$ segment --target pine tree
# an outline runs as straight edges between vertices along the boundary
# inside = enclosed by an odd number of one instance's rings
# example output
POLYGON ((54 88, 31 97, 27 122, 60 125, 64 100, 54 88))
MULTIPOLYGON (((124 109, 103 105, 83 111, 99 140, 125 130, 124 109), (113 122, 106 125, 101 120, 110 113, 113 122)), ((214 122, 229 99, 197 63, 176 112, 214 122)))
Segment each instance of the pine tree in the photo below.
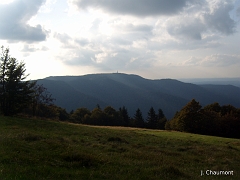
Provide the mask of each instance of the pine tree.
POLYGON ((167 120, 162 110, 163 109, 159 109, 158 111, 157 118, 157 129, 165 129, 165 123, 166 125, 167 120))
POLYGON ((34 92, 33 87, 34 87, 36 82, 25 81, 28 75, 25 74, 26 70, 25 68, 25 64, 22 62, 18 63, 18 61, 14 58, 12 58, 9 54, 9 50, 7 47, 5 50, 3 46, 2 48, 1 47, 2 51, 0 62, 0 109, 3 114, 7 116, 16 114, 26 107, 31 100, 33 92, 34 92))
POLYGON ((158 120, 164 118, 165 116, 162 110, 163 109, 158 109, 158 113, 157 116, 158 120))
POLYGON ((157 116, 153 107, 151 107, 148 113, 147 122, 148 128, 155 129, 157 128, 157 116))
POLYGON ((129 126, 129 122, 130 118, 128 114, 128 111, 125 107, 124 105, 122 108, 119 108, 119 112, 121 117, 122 117, 124 125, 125 126, 129 126))
POLYGON ((141 110, 138 108, 136 111, 135 116, 134 114, 133 126, 136 127, 144 127, 144 121, 141 110))

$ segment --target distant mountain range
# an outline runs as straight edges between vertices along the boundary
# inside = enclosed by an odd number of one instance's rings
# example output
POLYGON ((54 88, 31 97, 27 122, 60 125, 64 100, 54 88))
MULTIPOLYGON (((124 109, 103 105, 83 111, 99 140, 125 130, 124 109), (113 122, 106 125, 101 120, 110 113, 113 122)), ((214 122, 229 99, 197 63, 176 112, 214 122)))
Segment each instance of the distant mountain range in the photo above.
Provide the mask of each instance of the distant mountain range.
POLYGON ((176 112, 180 110, 185 105, 193 98, 200 102, 200 104, 204 106, 211 103, 218 102, 222 105, 229 104, 239 108, 240 106, 240 88, 232 85, 216 85, 207 83, 207 85, 198 85, 190 83, 186 83, 172 79, 168 79, 152 80, 143 78, 137 75, 133 75, 117 73, 111 74, 93 74, 81 76, 53 76, 38 80, 38 83, 44 85, 56 100, 55 104, 66 109, 68 111, 74 110, 81 107, 85 107, 91 110, 96 107, 97 103, 102 108, 103 108, 109 105, 117 109, 120 107, 125 106, 128 110, 130 116, 133 116, 138 107, 140 108, 145 118, 150 107, 152 107, 157 111, 160 107, 162 109, 167 118, 172 118, 176 112))
POLYGON ((199 85, 203 84, 207 84, 222 85, 233 85, 239 87, 240 87, 240 77, 238 78, 197 78, 179 79, 180 81, 185 82, 191 83, 199 85))

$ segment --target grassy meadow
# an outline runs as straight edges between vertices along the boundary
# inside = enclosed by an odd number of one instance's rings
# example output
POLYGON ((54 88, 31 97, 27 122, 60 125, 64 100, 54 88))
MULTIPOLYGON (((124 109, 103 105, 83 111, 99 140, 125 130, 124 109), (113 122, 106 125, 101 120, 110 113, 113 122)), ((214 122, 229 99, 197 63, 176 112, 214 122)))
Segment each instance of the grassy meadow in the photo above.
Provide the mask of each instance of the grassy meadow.
POLYGON ((41 180, 48 179, 81 179, 85 180, 90 179, 119 179, 128 180, 183 179, 240 179, 240 140, 226 138, 206 136, 186 133, 119 127, 103 127, 79 125, 53 121, 0 116, 0 180, 37 179, 41 180), (219 176, 201 176, 201 169, 205 174, 206 170, 227 171, 234 171, 233 176, 227 176, 223 175, 219 176))

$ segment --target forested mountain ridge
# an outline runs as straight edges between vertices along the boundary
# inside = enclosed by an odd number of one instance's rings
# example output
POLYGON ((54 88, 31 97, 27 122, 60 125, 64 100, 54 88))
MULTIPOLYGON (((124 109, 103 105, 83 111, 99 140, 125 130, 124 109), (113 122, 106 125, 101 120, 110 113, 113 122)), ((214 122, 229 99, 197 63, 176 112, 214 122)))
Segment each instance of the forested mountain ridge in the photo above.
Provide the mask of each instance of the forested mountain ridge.
POLYGON ((235 86, 240 87, 240 77, 235 77, 237 78, 196 78, 180 79, 180 81, 185 82, 187 82, 199 85, 204 85, 208 84, 217 85, 231 85, 235 86))
POLYGON ((235 86, 227 85, 222 86, 216 85, 197 85, 189 83, 184 83, 180 81, 172 79, 149 80, 136 75, 132 75, 117 73, 110 74, 93 74, 81 76, 53 76, 38 80, 38 84, 43 84, 53 96, 56 100, 55 104, 66 109, 68 111, 74 110, 80 107, 85 107, 92 110, 98 104, 102 107, 109 105, 117 109, 120 107, 125 106, 128 110, 130 115, 134 114, 137 108, 141 109, 145 118, 150 107, 161 108, 165 114, 167 118, 172 118, 174 114, 184 106, 189 101, 194 98, 202 104, 203 106, 211 103, 218 102, 223 105, 226 104, 230 104, 236 107, 240 107, 240 88, 235 86))

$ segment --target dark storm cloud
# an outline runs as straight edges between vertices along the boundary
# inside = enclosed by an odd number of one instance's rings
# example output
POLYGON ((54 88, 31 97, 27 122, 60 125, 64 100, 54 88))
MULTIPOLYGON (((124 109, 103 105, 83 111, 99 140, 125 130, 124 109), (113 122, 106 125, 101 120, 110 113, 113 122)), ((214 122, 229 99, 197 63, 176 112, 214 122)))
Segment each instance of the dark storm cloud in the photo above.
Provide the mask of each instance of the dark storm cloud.
POLYGON ((73 0, 71 1, 81 9, 89 8, 90 7, 100 9, 113 13, 120 14, 124 15, 125 14, 129 15, 142 16, 165 15, 172 15, 177 13, 181 11, 188 3, 193 2, 193 0, 141 0, 73 0))
POLYGON ((44 41, 46 38, 46 33, 42 27, 41 25, 36 25, 38 26, 33 27, 27 24, 27 23, 33 16, 37 14, 38 11, 41 6, 45 1, 46 0, 39 0, 35 1, 31 0, 16 0, 9 4, 4 4, 0 5, 0 39, 3 39, 13 41, 26 41, 30 42, 35 41, 44 41))

